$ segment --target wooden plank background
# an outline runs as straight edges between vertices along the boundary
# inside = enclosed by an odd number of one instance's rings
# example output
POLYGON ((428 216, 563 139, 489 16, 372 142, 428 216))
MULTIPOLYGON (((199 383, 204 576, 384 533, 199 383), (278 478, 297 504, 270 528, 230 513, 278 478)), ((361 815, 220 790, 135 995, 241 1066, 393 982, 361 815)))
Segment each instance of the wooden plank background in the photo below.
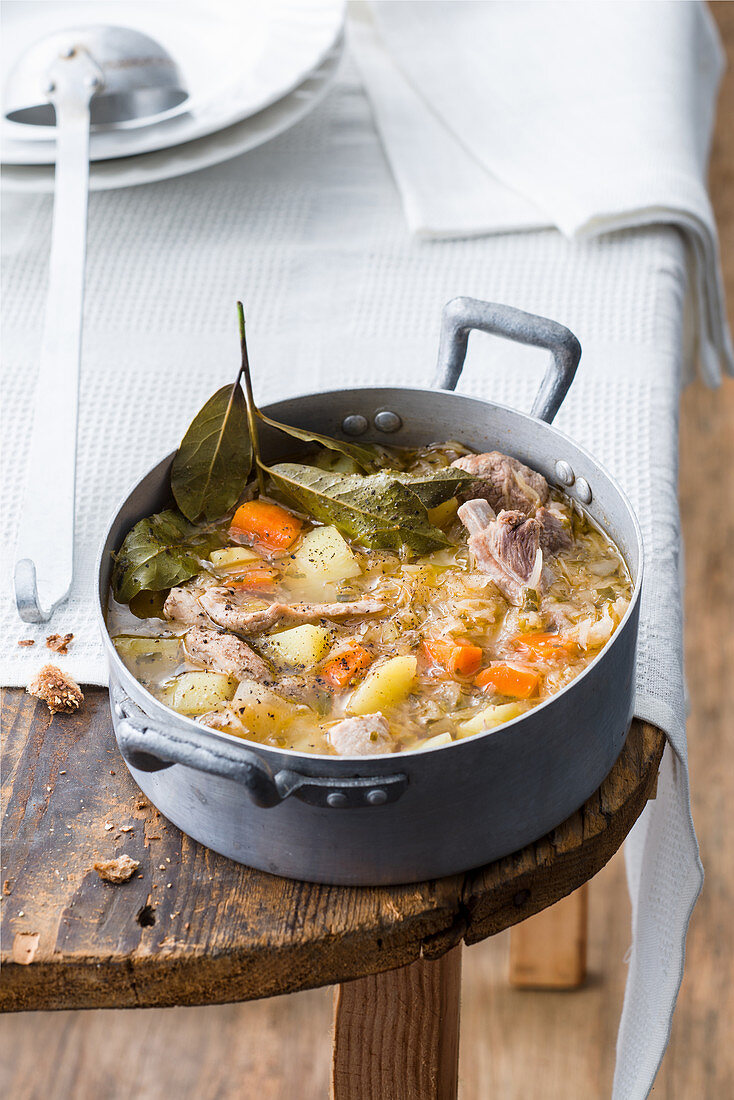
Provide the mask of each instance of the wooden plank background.
MULTIPOLYGON (((734 838, 726 811, 734 798, 733 746, 728 688, 734 667, 734 575, 729 560, 734 541, 734 488, 734 381, 717 392, 694 385, 683 396, 681 424, 681 497, 687 560, 686 651, 692 710, 689 731, 694 813, 708 879, 691 924, 685 976, 668 1050, 654 1092, 666 1100, 712 1100, 734 1095, 734 1048, 730 1040, 734 1015, 734 940, 730 931, 734 904, 734 838)), ((18 1014, 4 1017, 0 1026, 0 1095, 20 1100, 197 1100, 314 1100, 327 1096, 330 1069, 332 992, 322 989, 266 1001, 204 1008, 18 1014)), ((587 1100, 608 1095, 624 986, 629 917, 621 854, 594 879, 590 894, 589 982, 580 993, 530 993, 511 989, 506 982, 508 934, 504 933, 465 952, 460 1069, 460 1100, 517 1100, 542 1096, 544 1100, 587 1100)), ((723 90, 712 167, 712 193, 720 228, 730 315, 734 312, 734 71, 728 72, 723 90)), ((712 4, 734 69, 734 3, 712 4)))

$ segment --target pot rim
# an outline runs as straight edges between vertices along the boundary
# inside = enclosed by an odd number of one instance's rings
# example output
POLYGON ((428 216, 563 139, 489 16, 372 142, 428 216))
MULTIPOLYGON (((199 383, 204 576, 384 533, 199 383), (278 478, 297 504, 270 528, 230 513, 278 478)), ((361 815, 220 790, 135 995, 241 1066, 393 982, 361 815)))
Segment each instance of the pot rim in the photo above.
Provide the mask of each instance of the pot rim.
MULTIPOLYGON (((570 444, 604 476, 618 494, 632 523, 636 543, 639 564, 629 605, 610 640, 575 678, 543 702, 502 725, 430 750, 415 749, 383 754, 330 756, 322 753, 304 753, 294 749, 275 747, 206 726, 174 710, 151 694, 133 675, 119 656, 108 629, 100 587, 101 575, 105 564, 104 553, 110 530, 119 513, 142 481, 153 473, 157 467, 173 458, 175 451, 160 459, 134 481, 115 506, 102 538, 95 566, 96 587, 95 612, 108 659, 112 664, 119 680, 130 678, 151 703, 145 712, 151 718, 160 709, 169 720, 173 718, 185 728, 231 745, 237 742, 244 750, 287 756, 294 760, 369 764, 393 761, 397 763, 408 757, 419 757, 425 751, 433 752, 457 749, 501 732, 509 736, 511 730, 550 707, 566 694, 574 690, 605 657, 618 640, 639 603, 645 567, 645 550, 639 521, 626 493, 617 480, 588 450, 555 426, 508 405, 472 395, 417 386, 362 386, 346 389, 310 391, 270 402, 262 410, 267 412, 277 405, 287 401, 338 396, 348 400, 350 395, 388 391, 394 394, 417 392, 439 398, 447 396, 464 401, 477 402, 505 412, 540 427, 563 444, 570 444)), ((599 523, 602 528, 619 549, 616 538, 599 523)))

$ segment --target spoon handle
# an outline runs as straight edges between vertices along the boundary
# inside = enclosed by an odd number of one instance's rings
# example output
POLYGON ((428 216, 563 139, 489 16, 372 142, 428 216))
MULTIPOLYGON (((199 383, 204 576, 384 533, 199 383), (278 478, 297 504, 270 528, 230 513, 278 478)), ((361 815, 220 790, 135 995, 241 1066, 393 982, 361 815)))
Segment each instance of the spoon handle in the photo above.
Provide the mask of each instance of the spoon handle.
POLYGON ((85 264, 89 158, 89 102, 100 85, 101 75, 86 51, 76 50, 54 62, 49 72, 48 95, 56 110, 56 150, 55 193, 47 301, 25 485, 25 495, 16 548, 15 591, 18 612, 25 622, 46 622, 71 588, 73 569, 77 420, 85 264))

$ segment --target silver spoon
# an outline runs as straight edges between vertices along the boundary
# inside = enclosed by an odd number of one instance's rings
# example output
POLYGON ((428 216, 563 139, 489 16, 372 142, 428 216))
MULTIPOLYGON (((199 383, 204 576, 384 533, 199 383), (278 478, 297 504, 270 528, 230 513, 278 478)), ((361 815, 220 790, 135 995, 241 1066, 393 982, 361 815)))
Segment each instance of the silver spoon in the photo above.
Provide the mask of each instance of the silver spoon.
POLYGON ((146 118, 152 122, 188 98, 178 67, 157 42, 137 31, 117 26, 97 25, 71 29, 45 37, 23 54, 9 76, 6 91, 6 117, 13 122, 56 127, 55 193, 47 302, 24 497, 18 536, 14 579, 17 610, 25 622, 46 622, 69 593, 73 572, 73 558, 78 390, 85 269, 90 126, 125 127, 146 118))

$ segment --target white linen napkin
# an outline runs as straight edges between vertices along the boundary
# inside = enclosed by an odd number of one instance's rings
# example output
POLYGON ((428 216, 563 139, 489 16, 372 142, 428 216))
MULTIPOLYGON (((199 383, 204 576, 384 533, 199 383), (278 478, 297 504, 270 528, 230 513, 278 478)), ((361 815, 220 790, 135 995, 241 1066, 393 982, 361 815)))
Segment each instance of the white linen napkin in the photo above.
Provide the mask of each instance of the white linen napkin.
POLYGON ((728 331, 715 225, 705 181, 717 90, 725 61, 715 25, 705 5, 698 2, 591 2, 587 0, 428 0, 391 0, 353 7, 352 44, 412 231, 424 237, 452 237, 554 226, 570 237, 596 236, 634 225, 672 223, 683 231, 692 255, 698 359, 703 378, 713 385, 723 370, 734 373, 734 357, 728 331))

